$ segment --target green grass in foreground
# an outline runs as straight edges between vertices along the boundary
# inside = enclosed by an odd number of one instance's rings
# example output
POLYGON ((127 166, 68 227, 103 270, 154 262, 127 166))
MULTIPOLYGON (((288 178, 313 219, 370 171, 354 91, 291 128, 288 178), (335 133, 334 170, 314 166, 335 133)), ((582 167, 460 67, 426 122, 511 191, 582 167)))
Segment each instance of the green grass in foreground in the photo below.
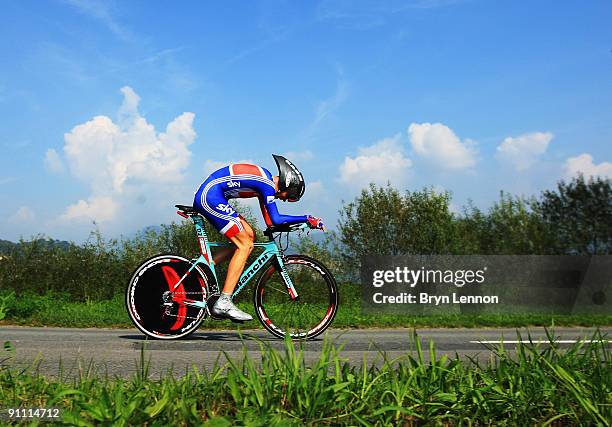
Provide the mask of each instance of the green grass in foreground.
MULTIPOLYGON (((581 343, 562 350, 554 344, 544 346, 528 343, 518 345, 516 356, 510 357, 501 346, 494 349, 495 357, 485 364, 437 355, 433 342, 425 351, 415 333, 412 340, 414 352, 392 360, 385 359, 383 366, 351 366, 340 358, 338 349, 326 341, 318 360, 307 365, 298 344, 286 341, 283 353, 261 344, 261 365, 245 351, 242 359, 235 361, 227 357, 210 371, 193 369, 180 378, 167 375, 155 380, 148 378, 145 353, 137 375, 130 379, 96 377, 85 372, 79 378, 52 380, 37 374, 35 367, 21 372, 0 365, 0 401, 7 407, 58 407, 62 409, 63 422, 73 425, 198 425, 219 426, 242 425, 256 426, 323 425, 405 426, 422 425, 498 425, 502 426, 533 425, 551 426, 582 425, 609 425, 612 415, 612 360, 609 345, 601 342, 581 343)), ((603 337, 597 332, 592 339, 600 341, 603 337)))
MULTIPOLYGON (((368 315, 361 312, 358 298, 346 298, 341 303, 332 327, 337 328, 400 327, 510 327, 533 326, 612 326, 612 315, 572 315, 514 314, 510 315, 492 314, 475 315, 459 314, 410 316, 387 314, 368 315)), ((67 295, 59 294, 16 296, 12 293, 0 292, 0 321, 5 314, 2 323, 38 326, 85 327, 133 327, 126 311, 123 298, 119 295, 110 300, 82 302, 71 301, 67 295)), ((236 328, 235 324, 228 321, 215 321, 207 320, 201 326, 206 329, 236 328)), ((253 314, 253 306, 249 299, 242 298, 238 305, 242 309, 253 314)), ((259 323, 255 320, 243 326, 260 329, 259 323)))

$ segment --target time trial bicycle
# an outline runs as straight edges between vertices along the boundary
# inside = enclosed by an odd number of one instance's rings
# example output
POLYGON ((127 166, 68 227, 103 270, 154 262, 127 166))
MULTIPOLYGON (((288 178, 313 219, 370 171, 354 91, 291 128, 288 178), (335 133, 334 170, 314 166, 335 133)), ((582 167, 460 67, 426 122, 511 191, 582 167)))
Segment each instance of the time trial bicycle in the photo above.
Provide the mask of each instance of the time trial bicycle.
MULTIPOLYGON (((157 255, 147 260, 137 268, 131 278, 126 291, 126 305, 130 318, 138 329, 148 336, 159 339, 175 339, 187 336, 196 330, 207 316, 217 321, 227 319, 215 317, 211 309, 220 294, 217 275, 211 252, 212 247, 232 246, 229 242, 209 242, 204 225, 204 218, 192 206, 176 205, 178 214, 193 221, 200 248, 199 256, 191 260, 172 254, 157 255)), ((236 297, 247 284, 257 277, 253 298, 255 312, 263 327, 276 337, 283 338, 288 335, 293 339, 311 339, 324 332, 332 322, 338 309, 339 299, 336 282, 332 274, 321 262, 304 255, 286 255, 280 243, 276 241, 277 233, 292 232, 306 229, 308 224, 295 224, 267 228, 264 233, 269 241, 253 243, 255 247, 264 249, 261 253, 243 272, 233 293, 232 298, 236 297)))

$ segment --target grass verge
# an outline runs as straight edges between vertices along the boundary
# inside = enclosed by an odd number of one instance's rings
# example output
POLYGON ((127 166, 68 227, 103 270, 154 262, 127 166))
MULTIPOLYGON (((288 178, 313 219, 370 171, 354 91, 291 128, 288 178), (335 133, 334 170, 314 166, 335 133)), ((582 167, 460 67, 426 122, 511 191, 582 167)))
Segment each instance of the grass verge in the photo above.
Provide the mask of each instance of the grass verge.
MULTIPOLYGON (((50 293, 42 296, 33 294, 16 297, 13 293, 0 292, 0 324, 11 324, 35 326, 80 327, 133 327, 124 305, 123 296, 117 296, 110 300, 79 302, 71 301, 67 294, 50 293)), ((361 312, 358 298, 343 300, 332 326, 336 328, 402 327, 511 327, 534 326, 612 326, 612 315, 572 315, 514 314, 510 315, 494 314, 471 315, 465 314, 431 315, 411 316, 387 314, 368 315, 361 312)), ((202 329, 219 329, 236 328, 230 321, 209 321, 202 323, 202 329)), ((243 298, 238 304, 241 309, 253 313, 253 307, 250 302, 243 298)), ((255 328, 261 327, 257 321, 252 321, 249 326, 255 328)))
POLYGON ((392 360, 386 359, 382 366, 369 365, 351 366, 339 356, 339 348, 326 341, 318 360, 306 365, 303 352, 298 343, 287 341, 283 352, 261 344, 261 363, 256 363, 246 349, 240 360, 226 358, 211 370, 193 369, 178 379, 168 374, 157 380, 149 379, 145 353, 138 374, 130 379, 89 376, 86 371, 77 378, 50 380, 38 374, 34 367, 21 372, 0 364, 0 400, 5 407, 60 407, 64 423, 75 425, 198 425, 219 426, 242 425, 258 426, 277 425, 361 425, 365 426, 468 425, 535 425, 550 426, 583 425, 608 425, 612 417, 611 395, 612 391, 612 360, 609 346, 598 331, 590 343, 580 343, 562 350, 553 342, 544 346, 528 342, 517 345, 516 356, 510 357, 501 346, 493 348, 494 357, 485 364, 458 358, 438 357, 432 341, 425 349, 415 332, 412 338, 413 352, 392 360))

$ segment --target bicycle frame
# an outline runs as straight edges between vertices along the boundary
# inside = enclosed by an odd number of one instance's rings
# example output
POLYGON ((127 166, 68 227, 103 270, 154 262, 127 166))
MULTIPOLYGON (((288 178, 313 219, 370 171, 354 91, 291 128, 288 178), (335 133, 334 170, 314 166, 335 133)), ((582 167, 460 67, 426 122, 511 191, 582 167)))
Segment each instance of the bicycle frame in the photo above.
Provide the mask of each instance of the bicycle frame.
MULTIPOLYGON (((283 259, 283 254, 277 245, 275 241, 271 240, 267 242, 255 242, 254 246, 259 247, 264 249, 255 261, 245 268, 237 283, 237 285, 231 297, 235 298, 246 285, 256 276, 258 271, 272 260, 276 260, 277 264, 280 268, 280 274, 284 281, 290 296, 294 300, 298 298, 298 294, 287 272, 283 259)), ((186 215, 179 210, 177 213, 182 216, 191 219, 194 223, 200 248, 200 254, 188 271, 180 279, 174 286, 173 290, 177 289, 183 281, 197 265, 202 264, 206 265, 210 270, 214 276, 215 282, 212 286, 212 294, 220 293, 217 275, 215 268, 215 264, 212 258, 211 247, 230 247, 233 243, 225 242, 209 242, 207 234, 205 230, 203 218, 199 215, 186 215)), ((183 304, 206 308, 206 301, 198 301, 184 300, 183 304)))

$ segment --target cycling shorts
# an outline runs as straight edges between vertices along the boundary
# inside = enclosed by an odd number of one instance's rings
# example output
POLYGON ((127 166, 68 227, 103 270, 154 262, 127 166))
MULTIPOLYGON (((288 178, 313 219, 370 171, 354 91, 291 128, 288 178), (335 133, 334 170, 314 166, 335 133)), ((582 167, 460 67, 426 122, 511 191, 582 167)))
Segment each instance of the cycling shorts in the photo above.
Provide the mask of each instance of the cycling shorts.
POLYGON ((194 208, 199 212, 222 234, 228 238, 231 238, 244 229, 240 219, 240 216, 232 207, 225 196, 221 185, 209 183, 213 185, 203 185, 197 192, 194 199, 194 208))

